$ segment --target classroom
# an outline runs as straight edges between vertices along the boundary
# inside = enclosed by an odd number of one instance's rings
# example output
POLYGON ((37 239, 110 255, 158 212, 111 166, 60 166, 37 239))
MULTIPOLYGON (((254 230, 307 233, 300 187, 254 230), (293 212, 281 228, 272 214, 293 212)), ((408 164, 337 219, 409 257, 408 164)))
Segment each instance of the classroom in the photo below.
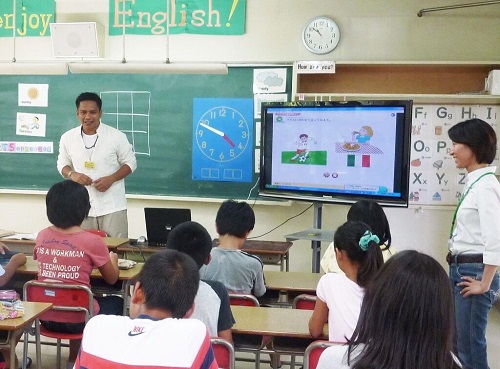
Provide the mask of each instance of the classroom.
MULTIPOLYGON (((103 57, 70 61, 74 62, 120 64, 123 60, 140 68, 164 63, 167 58, 180 72, 173 71, 173 83, 165 86, 165 96, 176 99, 175 91, 186 77, 189 82, 199 81, 202 90, 214 90, 217 97, 224 96, 225 85, 204 86, 216 77, 193 74, 184 76, 183 67, 225 65, 238 72, 258 68, 286 68, 290 83, 287 89, 290 98, 320 99, 345 94, 356 97, 391 96, 414 100, 414 104, 429 112, 438 109, 452 111, 456 122, 460 121, 458 110, 464 106, 474 111, 489 107, 500 113, 500 96, 481 95, 489 70, 500 69, 500 4, 493 4, 419 13, 423 9, 458 5, 458 0, 423 1, 355 0, 348 1, 332 0, 301 1, 295 0, 233 0, 233 7, 245 6, 244 18, 234 18, 244 28, 234 32, 217 34, 181 33, 173 29, 168 36, 150 22, 150 28, 139 33, 122 36, 118 12, 114 20, 110 15, 110 6, 118 8, 128 1, 94 0, 83 1, 57 0, 55 4, 55 21, 59 23, 96 22, 104 28, 99 36, 103 57), (340 30, 340 41, 334 50, 325 54, 314 54, 303 47, 302 30, 311 18, 326 15, 335 20, 340 30), (293 73, 294 61, 335 62, 340 86, 324 75, 297 75, 293 73), (383 84, 378 83, 377 75, 382 76, 383 84)), ((129 237, 137 238, 146 234, 143 209, 147 207, 190 208, 193 219, 206 227, 212 237, 217 237, 214 224, 216 212, 226 193, 239 200, 246 200, 251 190, 249 202, 255 211, 256 223, 251 236, 259 240, 285 241, 285 235, 312 227, 314 214, 310 203, 298 201, 272 201, 260 199, 256 188, 252 188, 259 174, 253 171, 252 180, 242 185, 221 184, 223 191, 214 190, 212 185, 200 185, 201 195, 193 194, 190 187, 187 195, 174 191, 169 194, 168 181, 176 182, 175 169, 171 177, 162 175, 157 161, 151 168, 160 172, 148 173, 152 181, 144 180, 145 193, 127 193, 129 237), (150 186, 159 184, 161 189, 156 190, 150 186)), ((455 208, 451 200, 444 204, 433 201, 429 193, 423 202, 410 201, 409 207, 385 208, 392 232, 392 241, 397 250, 415 249, 433 257, 447 269, 446 258, 448 233, 455 208)), ((35 233, 49 225, 45 211, 45 190, 31 186, 31 172, 20 165, 14 168, 16 186, 2 186, 6 174, 3 163, 0 167, 0 228, 26 233, 35 233)), ((68 59, 53 57, 51 38, 29 34, 22 37, 0 37, 0 70, 12 62, 43 65, 67 62, 68 59)), ((85 90, 94 91, 99 84, 99 74, 90 75, 80 74, 76 89, 63 91, 68 100, 50 102, 56 112, 73 111, 75 97, 85 90)), ((311 272, 311 241, 295 240, 289 254, 290 271, 311 272)), ((333 231, 345 221, 349 205, 327 203, 323 207, 322 228, 333 231)), ((197 26, 230 23, 212 8, 207 19, 197 13, 191 14, 197 26)), ((167 120, 164 139, 168 152, 175 152, 175 143, 169 141, 169 133, 175 136, 176 124, 190 127, 192 120, 174 122, 167 120)), ((22 136, 14 136, 6 129, 8 116, 0 114, 0 141, 23 141, 22 136)), ((186 163, 190 166, 190 152, 184 148, 176 153, 188 159, 167 158, 164 165, 178 168, 186 163)), ((56 163, 44 161, 47 167, 35 168, 36 184, 41 173, 48 173, 57 180, 63 180, 57 172, 56 163)), ((69 128, 78 124, 76 116, 57 116, 63 126, 69 128)), ((136 172, 127 179, 137 188, 141 188, 141 172, 136 172)), ((229 98, 239 97, 239 86, 229 88, 229 98)), ((6 13, 2 32, 13 32, 7 27, 11 21, 6 13)), ((6 91, 0 91, 1 101, 13 101, 6 91)), ((72 77, 70 72, 67 76, 49 76, 49 81, 72 77)), ((410 186, 418 186, 419 176, 410 179, 410 186)), ((10 159, 10 154, 0 153, 0 162, 10 159)), ((412 129, 426 129, 426 120, 414 119, 424 124, 412 129)), ((58 139, 54 137, 53 148, 57 152, 58 139)), ((180 15, 186 17, 187 10, 177 9, 180 15)), ((150 13, 150 21, 162 15, 150 13)), ((0 72, 0 79, 13 78, 0 72)), ((141 21, 148 23, 146 10, 141 21)), ((58 138, 64 130, 52 134, 58 138)), ((22 76, 22 81, 29 83, 29 78, 22 76)), ((257 156, 252 155, 252 169, 257 156)), ((328 244, 323 242, 322 253, 328 244)), ((176 1, 166 1, 172 6, 176 1)))

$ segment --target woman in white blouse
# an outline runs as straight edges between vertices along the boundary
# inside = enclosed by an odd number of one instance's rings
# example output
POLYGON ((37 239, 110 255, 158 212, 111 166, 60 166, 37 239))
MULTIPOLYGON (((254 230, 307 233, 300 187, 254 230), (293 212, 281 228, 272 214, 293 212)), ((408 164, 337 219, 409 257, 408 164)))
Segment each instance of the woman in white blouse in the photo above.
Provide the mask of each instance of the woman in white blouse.
POLYGON ((496 167, 488 165, 495 159, 497 148, 497 140, 495 132, 491 125, 480 119, 470 119, 452 126, 447 133, 453 144, 450 154, 454 159, 457 167, 466 170, 465 186, 453 217, 450 233, 448 260, 454 296, 457 332, 456 352, 465 368, 488 369, 486 342, 486 328, 489 312, 499 293, 499 276, 496 268, 500 263, 500 185, 495 175, 496 167))

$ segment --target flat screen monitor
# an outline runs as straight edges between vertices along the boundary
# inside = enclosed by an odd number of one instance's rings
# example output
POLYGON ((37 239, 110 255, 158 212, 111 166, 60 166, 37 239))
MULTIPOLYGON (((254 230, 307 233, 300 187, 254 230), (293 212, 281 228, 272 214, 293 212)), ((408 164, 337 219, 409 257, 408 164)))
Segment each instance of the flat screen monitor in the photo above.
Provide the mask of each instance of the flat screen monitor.
POLYGON ((317 202, 350 203, 363 199, 373 200, 382 205, 408 207, 410 135, 412 112, 412 100, 382 100, 378 101, 317 102, 279 102, 262 103, 261 167, 260 172, 259 195, 269 197, 317 202))

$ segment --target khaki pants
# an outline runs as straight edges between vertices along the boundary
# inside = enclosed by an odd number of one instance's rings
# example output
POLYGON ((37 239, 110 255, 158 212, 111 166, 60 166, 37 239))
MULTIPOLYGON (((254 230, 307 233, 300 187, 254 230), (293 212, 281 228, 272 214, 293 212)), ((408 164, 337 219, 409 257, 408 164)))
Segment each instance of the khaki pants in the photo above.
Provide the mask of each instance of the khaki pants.
POLYGON ((83 222, 81 226, 84 229, 99 229, 105 231, 109 237, 128 238, 128 229, 127 210, 124 210, 113 213, 107 214, 102 216, 94 217, 87 217, 83 222))

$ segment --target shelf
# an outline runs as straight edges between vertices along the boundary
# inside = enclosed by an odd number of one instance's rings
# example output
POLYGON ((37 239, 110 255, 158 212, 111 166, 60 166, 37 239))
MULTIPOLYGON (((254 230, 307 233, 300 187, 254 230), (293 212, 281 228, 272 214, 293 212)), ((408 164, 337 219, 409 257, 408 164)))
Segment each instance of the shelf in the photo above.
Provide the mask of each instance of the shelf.
POLYGON ((346 101, 369 100, 413 100, 414 103, 429 103, 436 104, 440 103, 445 104, 476 104, 487 105, 489 104, 496 105, 500 104, 500 95, 472 94, 353 94, 346 93, 344 94, 335 93, 329 94, 298 93, 295 97, 295 101, 346 101))
POLYGON ((343 62, 336 64, 336 72, 332 74, 295 74, 296 78, 294 89, 295 100, 330 101, 360 99, 411 99, 418 103, 426 102, 496 104, 500 104, 500 96, 482 94, 488 73, 493 69, 500 69, 500 62, 410 62, 406 63, 396 62, 343 62))

